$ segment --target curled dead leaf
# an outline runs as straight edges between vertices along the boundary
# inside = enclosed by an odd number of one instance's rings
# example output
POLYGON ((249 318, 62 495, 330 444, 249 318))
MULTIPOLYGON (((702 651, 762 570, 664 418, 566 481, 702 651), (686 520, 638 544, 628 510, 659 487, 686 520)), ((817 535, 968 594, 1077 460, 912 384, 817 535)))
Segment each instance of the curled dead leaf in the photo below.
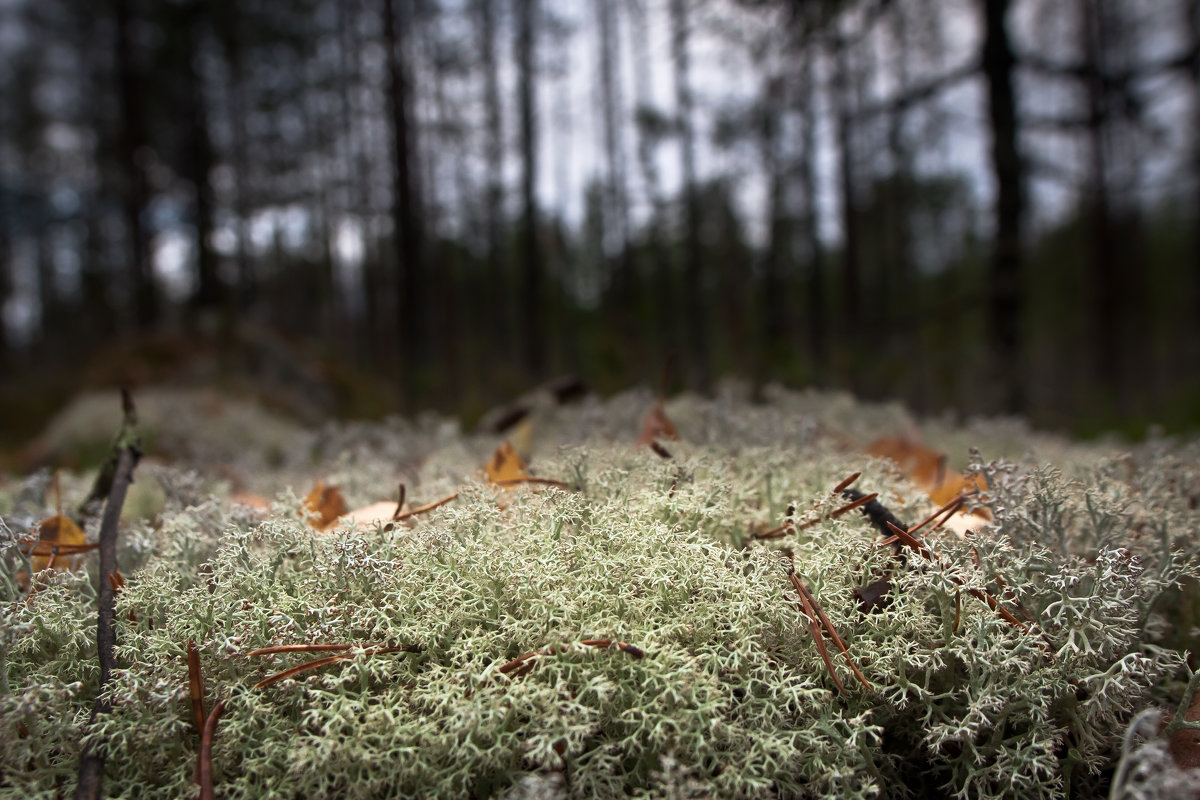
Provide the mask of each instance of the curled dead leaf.
POLYGON ((337 486, 326 485, 323 479, 318 479, 313 488, 305 497, 303 501, 303 507, 306 519, 313 528, 323 532, 332 529, 336 524, 339 518, 349 512, 349 507, 337 486))

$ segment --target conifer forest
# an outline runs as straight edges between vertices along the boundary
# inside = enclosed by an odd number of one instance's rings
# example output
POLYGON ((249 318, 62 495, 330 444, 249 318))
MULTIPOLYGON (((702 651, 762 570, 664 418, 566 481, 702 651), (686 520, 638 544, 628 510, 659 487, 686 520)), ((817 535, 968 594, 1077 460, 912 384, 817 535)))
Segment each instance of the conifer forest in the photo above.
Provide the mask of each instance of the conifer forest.
POLYGON ((7 441, 17 425, 37 425, 80 386, 138 383, 203 358, 261 365, 264 336, 320 373, 329 413, 354 416, 437 408, 469 419, 554 376, 573 375, 604 394, 639 384, 708 391, 724 376, 900 400, 923 412, 1018 414, 1067 433, 1194 428, 1200 416, 1200 10, 1194 0, 378 0, 279 2, 11 0, 0 7, 0 357, 7 441))

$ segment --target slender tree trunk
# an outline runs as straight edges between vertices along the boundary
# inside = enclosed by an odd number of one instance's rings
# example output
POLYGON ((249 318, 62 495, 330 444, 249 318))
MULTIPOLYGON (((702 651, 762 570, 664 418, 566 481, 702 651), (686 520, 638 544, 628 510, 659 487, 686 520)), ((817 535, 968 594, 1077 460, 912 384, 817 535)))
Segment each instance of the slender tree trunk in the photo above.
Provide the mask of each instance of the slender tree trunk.
POLYGON ((615 15, 619 6, 611 0, 595 0, 599 34, 599 70, 606 167, 606 186, 605 241, 617 250, 612 279, 611 297, 620 317, 625 317, 633 300, 633 280, 629 236, 628 206, 626 192, 625 151, 623 136, 625 121, 619 74, 620 56, 615 15))
MULTIPOLYGON (((676 355, 678 332, 677 300, 673 287, 671 263, 662 240, 662 230, 666 224, 667 212, 658 166, 659 132, 652 130, 644 130, 636 124, 634 130, 639 173, 652 213, 647 233, 648 239, 647 245, 654 281, 654 321, 657 327, 656 336, 659 346, 658 359, 663 365, 676 355)), ((637 74, 644 74, 650 69, 651 61, 648 37, 648 17, 643 0, 629 0, 630 13, 628 17, 637 74)), ((651 81, 638 79, 635 83, 635 99, 638 109, 648 111, 655 107, 651 81)))
POLYGON ((210 177, 214 162, 214 152, 208 129, 208 106, 204 92, 203 77, 198 70, 198 53, 200 41, 206 27, 205 6, 204 2, 194 2, 188 8, 184 40, 186 44, 185 63, 186 96, 183 101, 188 111, 186 134, 189 145, 188 176, 194 192, 194 214, 196 265, 196 290, 191 302, 196 309, 211 309, 221 306, 225 299, 225 290, 218 271, 217 258, 212 246, 214 200, 210 177))
POLYGON ((119 135, 118 158, 122 175, 121 191, 128 263, 136 324, 142 330, 153 328, 159 317, 158 293, 152 269, 147 235, 142 223, 142 214, 148 202, 148 190, 144 172, 139 162, 139 152, 144 142, 143 123, 145 113, 142 107, 142 81, 134 58, 131 30, 134 24, 130 0, 112 0, 116 35, 115 48, 119 135))
POLYGON ((392 215, 398 277, 397 315, 401 387, 406 411, 413 412, 417 399, 417 383, 425 366, 426 340, 423 253, 423 246, 414 155, 417 151, 411 115, 412 88, 408 55, 408 30, 411 17, 405 0, 383 0, 383 34, 388 62, 388 98, 393 144, 393 182, 392 215), (401 13, 396 14, 395 3, 400 3, 401 13))
MULTIPOLYGON (((1192 104, 1192 179, 1194 187, 1192 277, 1191 294, 1192 298, 1191 309, 1200 309, 1200 0, 1188 0, 1185 5, 1185 28, 1188 38, 1188 47, 1191 57, 1187 72, 1191 84, 1192 104)), ((1192 330, 1190 352, 1183 354, 1191 364, 1190 372, 1193 376, 1200 375, 1200 314, 1194 312, 1189 315, 1192 330)))
POLYGON ((756 350, 755 385, 760 386, 767 378, 771 360, 779 356, 780 347, 786 336, 785 326, 787 306, 782 272, 787 254, 790 229, 786 205, 784 160, 781 152, 780 115, 785 103, 783 81, 774 75, 765 80, 762 98, 760 141, 762 165, 767 178, 766 217, 768 232, 768 241, 763 260, 763 277, 760 285, 761 344, 756 350))
POLYGON ((704 288, 704 266, 700 243, 700 206, 696 172, 696 145, 693 121, 693 98, 690 83, 690 64, 689 45, 690 25, 687 0, 671 0, 672 41, 676 103, 681 145, 685 231, 684 250, 684 301, 687 330, 689 384, 695 389, 708 392, 711 382, 707 325, 709 321, 704 288))
POLYGON ((806 283, 807 299, 807 330, 812 382, 820 387, 827 382, 829 355, 825 273, 825 255, 819 229, 820 209, 816 199, 818 192, 819 149, 817 142, 817 112, 818 82, 816 78, 816 56, 812 47, 807 47, 804 55, 801 92, 803 99, 801 130, 803 152, 800 175, 801 192, 804 199, 804 214, 802 229, 807 257, 806 283))
POLYGON ((838 144, 838 178, 840 194, 843 241, 841 272, 842 286, 843 340, 849 356, 849 373, 845 377, 850 388, 856 390, 861 389, 862 379, 860 358, 862 345, 862 287, 855 149, 851 113, 854 92, 848 59, 847 45, 839 31, 833 46, 835 110, 835 134, 838 144))
POLYGON ((486 116, 485 153, 487 165, 485 200, 485 221, 487 241, 487 283, 491 289, 483 295, 489 320, 489 337, 499 353, 513 354, 513 321, 511 317, 512 304, 503 300, 510 295, 507 252, 505 241, 506 220, 504 174, 505 146, 497 51, 496 8, 497 0, 478 0, 479 33, 483 75, 483 97, 486 116))
POLYGON ((1102 8, 1098 8, 1099 0, 1083 0, 1080 4, 1085 72, 1087 76, 1085 84, 1087 115, 1086 137, 1088 144, 1087 213, 1091 252, 1092 281, 1095 291, 1092 332, 1094 343, 1094 379, 1097 385, 1104 386, 1119 412, 1125 411, 1125 367, 1122 344, 1126 334, 1124 320, 1118 248, 1110 196, 1109 125, 1111 121, 1108 106, 1109 97, 1104 83, 1105 27, 1102 8))
POLYGON ((530 378, 537 379, 544 376, 546 356, 543 340, 542 307, 543 258, 538 235, 539 225, 536 191, 537 175, 535 90, 537 77, 535 63, 537 0, 516 0, 517 18, 516 58, 518 70, 518 90, 522 175, 521 189, 523 210, 522 219, 522 234, 523 256, 520 305, 524 363, 530 378))
POLYGON ((236 306, 242 310, 248 309, 256 302, 256 279, 250 252, 250 163, 249 152, 250 140, 246 122, 247 111, 245 97, 246 87, 243 46, 236 4, 231 3, 214 14, 213 18, 224 49, 229 79, 227 93, 230 124, 230 155, 234 173, 233 224, 237 242, 235 257, 236 269, 236 306))
POLYGON ((987 86, 989 124, 991 135, 991 165, 996 187, 994 238, 989 266, 988 322, 996 390, 1003 412, 1020 413, 1026 410, 1027 398, 1024 386, 1023 363, 1022 233, 1025 211, 1024 169, 1018 147, 1017 105, 1013 81, 1015 59, 1007 25, 1011 0, 983 0, 984 23, 982 68, 987 86))

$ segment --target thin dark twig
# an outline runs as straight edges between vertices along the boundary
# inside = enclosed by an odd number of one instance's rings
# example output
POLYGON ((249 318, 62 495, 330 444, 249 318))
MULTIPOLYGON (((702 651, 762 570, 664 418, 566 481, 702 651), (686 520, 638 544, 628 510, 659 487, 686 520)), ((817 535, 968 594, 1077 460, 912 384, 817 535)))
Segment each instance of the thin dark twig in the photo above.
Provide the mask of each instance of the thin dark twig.
MULTIPOLYGON (((358 654, 351 652, 345 652, 340 654, 313 660, 281 671, 259 681, 251 688, 260 689, 291 677, 297 674, 319 668, 337 662, 353 658, 358 654)), ((421 648, 410 645, 398 645, 393 646, 369 647, 363 650, 362 654, 368 656, 399 652, 419 652, 421 648)))
POLYGON ((854 473, 846 478, 832 489, 832 494, 839 494, 854 483, 862 475, 861 471, 854 473))
MULTIPOLYGON (((517 677, 528 673, 535 664, 530 660, 541 655, 552 655, 565 651, 566 647, 558 647, 551 645, 523 654, 501 666, 498 671, 504 674, 512 673, 512 677, 517 677)), ((637 659, 644 657, 645 653, 642 649, 634 645, 610 639, 586 639, 579 642, 584 645, 604 649, 613 646, 637 659)))
POLYGON ((794 572, 789 575, 794 585, 808 600, 809 604, 816 613, 820 622, 844 656, 857 679, 869 690, 873 690, 872 686, 859 669, 848 652, 848 648, 808 587, 800 579, 794 572))
POLYGON ((212 745, 217 723, 226 709, 226 702, 222 698, 212 709, 206 718, 201 736, 197 770, 200 787, 199 800, 213 800, 214 796, 212 768, 212 745))
MULTIPOLYGON (((100 668, 99 688, 89 723, 89 728, 101 715, 111 712, 111 704, 104 693, 115 665, 113 652, 114 642, 115 591, 108 577, 117 570, 116 549, 119 519, 128 488, 133 479, 133 472, 141 455, 139 446, 134 436, 136 417, 131 398, 123 392, 125 419, 116 444, 118 448, 116 464, 99 534, 100 566, 99 607, 97 633, 97 645, 100 668)), ((101 790, 104 756, 91 746, 85 745, 80 759, 75 800, 99 800, 101 790)))
POLYGON ((392 516, 392 520, 395 521, 403 512, 403 508, 406 497, 406 486, 403 482, 399 483, 398 496, 398 500, 396 509, 392 516))
POLYGON ((822 517, 797 525, 795 529, 800 530, 806 529, 824 521, 838 517, 863 506, 878 498, 878 493, 870 493, 850 503, 846 504, 822 517))
MULTIPOLYGON (((977 599, 985 603, 1008 623, 1028 633, 1028 628, 1010 612, 994 597, 985 591, 974 588, 967 588, 968 593, 977 599)), ((927 560, 931 562, 935 561, 931 553, 926 547, 904 530, 892 525, 893 532, 898 539, 907 546, 919 553, 927 560)), ((951 572, 947 574, 956 585, 965 586, 965 580, 951 572)))
POLYGON ((410 517, 433 510, 454 500, 459 496, 458 491, 445 497, 414 509, 393 516, 392 521, 401 521, 410 517))
MULTIPOLYGON (((798 588, 801 605, 806 618, 810 633, 818 649, 820 655, 829 673, 838 689, 844 694, 848 694, 846 688, 836 673, 818 623, 818 618, 805 592, 798 588)), ((793 573, 789 576, 794 585, 800 586, 798 577, 793 573)))
POLYGON ((495 485, 503 487, 509 487, 524 484, 535 484, 552 486, 558 488, 565 489, 569 489, 569 484, 564 481, 553 479, 526 476, 518 478, 493 481, 495 485))
POLYGON ((937 524, 942 524, 956 513, 966 501, 966 495, 959 495, 935 511, 918 524, 907 529, 910 534, 914 533, 932 522, 945 512, 946 518, 937 524))
POLYGON ((206 713, 204 707, 203 686, 199 653, 194 640, 189 639, 187 647, 187 654, 189 673, 189 693, 191 702, 194 724, 197 730, 202 733, 205 725, 206 713))

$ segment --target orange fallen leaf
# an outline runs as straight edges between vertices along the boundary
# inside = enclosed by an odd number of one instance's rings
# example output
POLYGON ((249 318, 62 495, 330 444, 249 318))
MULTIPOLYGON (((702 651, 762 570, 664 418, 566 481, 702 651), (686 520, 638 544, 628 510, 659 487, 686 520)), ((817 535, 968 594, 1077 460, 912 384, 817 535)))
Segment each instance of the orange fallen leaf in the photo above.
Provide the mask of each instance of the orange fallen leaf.
POLYGON ((338 487, 326 485, 323 479, 318 479, 313 488, 304 498, 303 503, 306 519, 312 527, 319 531, 327 531, 336 525, 339 518, 349 512, 349 508, 338 487))
MULTIPOLYGON (((969 477, 946 468, 946 455, 933 450, 918 442, 902 437, 883 437, 872 442, 865 450, 869 454, 890 459, 939 506, 948 504, 960 495, 984 490, 986 486, 979 476, 969 477)), ((990 516, 983 509, 970 514, 951 517, 946 526, 958 531, 977 527, 990 516)))
POLYGON ((529 477, 523 461, 510 443, 506 441, 497 447, 492 456, 485 466, 485 471, 489 481, 493 483, 499 483, 509 481, 519 481, 529 477))
POLYGON ((680 437, 673 423, 665 413, 661 399, 654 403, 644 418, 641 431, 637 441, 638 445, 650 445, 660 439, 679 441, 680 437))

